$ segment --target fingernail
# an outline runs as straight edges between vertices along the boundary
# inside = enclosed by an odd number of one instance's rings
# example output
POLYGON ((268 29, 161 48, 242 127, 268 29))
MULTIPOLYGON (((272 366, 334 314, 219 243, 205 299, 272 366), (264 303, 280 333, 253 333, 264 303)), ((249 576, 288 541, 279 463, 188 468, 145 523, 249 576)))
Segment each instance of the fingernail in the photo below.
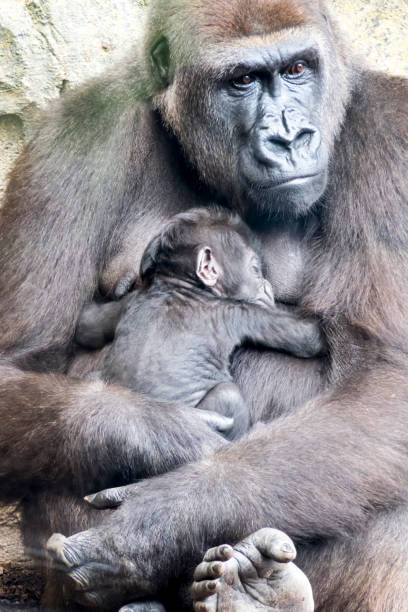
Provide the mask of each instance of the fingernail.
POLYGON ((92 503, 95 498, 97 494, 91 494, 83 497, 84 500, 90 503, 92 503))

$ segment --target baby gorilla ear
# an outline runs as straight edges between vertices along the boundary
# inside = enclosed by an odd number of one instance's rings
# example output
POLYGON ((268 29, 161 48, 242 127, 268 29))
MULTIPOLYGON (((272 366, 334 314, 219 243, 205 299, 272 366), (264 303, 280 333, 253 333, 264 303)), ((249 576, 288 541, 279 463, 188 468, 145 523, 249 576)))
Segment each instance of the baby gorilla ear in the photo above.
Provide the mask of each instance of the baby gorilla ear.
POLYGON ((196 274, 203 284, 209 287, 215 286, 219 278, 220 272, 220 268, 214 256, 210 247, 204 246, 199 251, 197 257, 196 270, 196 274))

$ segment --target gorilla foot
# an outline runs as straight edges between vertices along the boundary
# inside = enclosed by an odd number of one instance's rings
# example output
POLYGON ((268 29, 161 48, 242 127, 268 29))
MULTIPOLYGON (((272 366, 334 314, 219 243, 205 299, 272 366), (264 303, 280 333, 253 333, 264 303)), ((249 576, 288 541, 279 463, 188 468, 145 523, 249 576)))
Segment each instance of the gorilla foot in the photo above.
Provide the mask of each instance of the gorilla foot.
POLYGON ((277 612, 284 610, 294 612, 312 612, 314 608, 313 596, 310 584, 306 576, 292 561, 296 556, 295 548, 289 537, 276 529, 264 528, 249 536, 234 547, 223 545, 208 550, 203 561, 195 570, 192 591, 195 612, 250 612, 254 611, 277 612))

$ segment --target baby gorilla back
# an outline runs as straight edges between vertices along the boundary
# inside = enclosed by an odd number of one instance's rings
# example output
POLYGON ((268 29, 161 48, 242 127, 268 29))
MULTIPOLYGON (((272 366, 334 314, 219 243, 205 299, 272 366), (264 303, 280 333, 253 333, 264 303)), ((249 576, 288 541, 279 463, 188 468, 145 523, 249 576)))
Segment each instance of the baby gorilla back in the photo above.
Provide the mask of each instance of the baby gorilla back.
POLYGON ((228 439, 236 439, 246 432, 250 426, 249 411, 238 388, 232 381, 228 366, 230 356, 239 338, 234 339, 226 332, 220 316, 219 300, 210 299, 194 299, 191 291, 174 291, 173 287, 166 291, 162 283, 159 288, 154 287, 142 294, 127 297, 127 306, 117 327, 114 341, 105 361, 102 374, 106 382, 116 382, 160 401, 182 403, 198 410, 197 414, 217 429, 221 429, 228 439), (220 422, 210 419, 213 413, 231 417, 231 421, 220 422))
POLYGON ((183 403, 194 408, 217 383, 232 380, 228 368, 228 360, 235 344, 227 335, 222 333, 215 308, 211 307, 210 301, 194 300, 191 292, 168 290, 161 284, 131 298, 117 327, 114 342, 103 367, 103 378, 109 382, 117 382, 136 391, 162 401, 183 403))

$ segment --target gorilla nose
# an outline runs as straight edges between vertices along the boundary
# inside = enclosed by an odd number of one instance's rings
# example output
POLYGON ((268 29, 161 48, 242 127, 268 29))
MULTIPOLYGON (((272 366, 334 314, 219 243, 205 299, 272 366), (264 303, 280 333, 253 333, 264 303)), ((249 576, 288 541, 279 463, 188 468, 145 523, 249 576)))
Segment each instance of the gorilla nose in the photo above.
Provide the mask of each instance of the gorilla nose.
POLYGON ((277 132, 272 131, 266 134, 265 140, 265 144, 269 146, 269 148, 278 152, 280 148, 286 151, 289 149, 299 149, 303 147, 307 147, 310 143, 313 136, 316 130, 305 127, 293 130, 280 130, 277 132))
POLYGON ((268 152, 273 154, 286 153, 290 150, 295 150, 309 147, 316 130, 297 110, 289 108, 275 113, 268 113, 264 116, 260 129, 260 137, 261 141, 268 152))

